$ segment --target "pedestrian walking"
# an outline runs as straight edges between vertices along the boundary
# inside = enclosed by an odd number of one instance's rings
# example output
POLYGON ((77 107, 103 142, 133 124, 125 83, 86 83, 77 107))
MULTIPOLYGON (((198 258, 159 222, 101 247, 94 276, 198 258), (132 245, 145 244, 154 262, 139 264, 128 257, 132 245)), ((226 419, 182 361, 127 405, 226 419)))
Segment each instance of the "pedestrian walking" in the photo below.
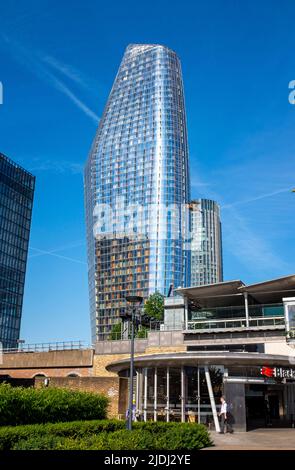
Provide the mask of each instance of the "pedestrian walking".
POLYGON ((226 432, 233 433, 233 430, 230 423, 228 410, 228 406, 224 396, 223 395, 220 399, 221 405, 220 413, 219 413, 221 428, 220 433, 223 434, 224 434, 226 427, 226 432))

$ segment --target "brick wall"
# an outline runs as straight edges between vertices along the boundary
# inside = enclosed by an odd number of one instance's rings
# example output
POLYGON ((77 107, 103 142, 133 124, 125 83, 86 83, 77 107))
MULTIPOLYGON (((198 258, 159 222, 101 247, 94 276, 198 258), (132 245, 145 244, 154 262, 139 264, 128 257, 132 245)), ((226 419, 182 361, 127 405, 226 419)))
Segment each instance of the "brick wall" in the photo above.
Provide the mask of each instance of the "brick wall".
MULTIPOLYGON (((95 376, 106 377, 112 377, 117 376, 117 373, 107 371, 106 368, 107 365, 113 362, 126 359, 126 358, 130 358, 130 354, 109 354, 107 355, 94 355, 93 362, 93 375, 95 376)), ((139 356, 143 356, 145 354, 135 354, 135 357, 139 356)))
POLYGON ((74 349, 72 350, 60 350, 41 352, 32 352, 5 353, 1 355, 0 369, 23 369, 46 368, 50 368, 91 367, 93 362, 93 356, 94 352, 93 349, 74 349))
POLYGON ((37 374, 44 375, 47 377, 66 377, 70 374, 76 374, 83 377, 91 377, 93 374, 92 367, 87 367, 83 368, 79 367, 73 367, 68 368, 50 367, 52 368, 40 367, 24 369, 13 369, 15 368, 7 369, 0 369, 0 376, 8 376, 15 379, 20 378, 24 378, 29 379, 34 378, 37 374))
MULTIPOLYGON (((108 417, 116 418, 118 417, 119 397, 119 378, 117 377, 51 377, 49 381, 49 387, 68 388, 66 389, 85 391, 104 394, 110 399, 110 403, 108 411, 108 417)), ((43 386, 45 380, 41 378, 35 378, 35 387, 39 388, 43 386)))
POLYGON ((0 365, 0 376, 9 376, 12 378, 34 378, 36 374, 41 374, 50 377, 54 376, 59 377, 65 377, 72 373, 85 377, 92 376, 92 369, 94 352, 93 349, 77 349, 75 350, 67 350, 40 352, 29 352, 7 353, 2 354, 0 365))

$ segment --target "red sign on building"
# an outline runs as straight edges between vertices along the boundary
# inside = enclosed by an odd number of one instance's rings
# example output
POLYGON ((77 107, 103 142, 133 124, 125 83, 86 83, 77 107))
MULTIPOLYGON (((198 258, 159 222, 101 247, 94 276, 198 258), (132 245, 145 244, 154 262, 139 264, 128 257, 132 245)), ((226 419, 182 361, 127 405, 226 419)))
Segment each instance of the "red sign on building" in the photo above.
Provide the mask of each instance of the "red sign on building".
POLYGON ((261 367, 261 375, 263 375, 270 378, 277 378, 284 379, 282 378, 291 379, 295 379, 295 369, 290 368, 278 367, 272 367, 265 366, 261 367))

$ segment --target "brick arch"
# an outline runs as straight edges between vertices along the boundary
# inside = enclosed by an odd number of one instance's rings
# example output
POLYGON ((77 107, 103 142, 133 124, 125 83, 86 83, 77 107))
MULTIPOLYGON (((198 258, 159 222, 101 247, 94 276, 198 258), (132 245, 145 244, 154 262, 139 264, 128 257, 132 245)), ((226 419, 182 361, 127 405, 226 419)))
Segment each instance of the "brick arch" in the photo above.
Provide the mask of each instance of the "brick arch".
POLYGON ((32 377, 33 378, 48 378, 48 376, 43 372, 39 372, 35 373, 32 377))
POLYGON ((69 372, 66 376, 66 377, 70 378, 74 377, 72 378, 77 377, 81 377, 81 375, 75 371, 71 371, 73 372, 69 372))

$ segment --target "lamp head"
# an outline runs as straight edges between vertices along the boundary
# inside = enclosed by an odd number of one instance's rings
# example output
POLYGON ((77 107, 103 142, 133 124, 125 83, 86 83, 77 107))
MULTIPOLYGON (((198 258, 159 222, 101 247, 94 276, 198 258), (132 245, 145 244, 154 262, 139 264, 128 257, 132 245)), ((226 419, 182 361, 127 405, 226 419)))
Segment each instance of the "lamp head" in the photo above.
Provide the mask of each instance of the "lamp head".
POLYGON ((137 295, 133 296, 126 296, 126 300, 127 302, 135 304, 135 303, 139 303, 139 304, 143 301, 143 297, 139 296, 135 296, 137 295))

